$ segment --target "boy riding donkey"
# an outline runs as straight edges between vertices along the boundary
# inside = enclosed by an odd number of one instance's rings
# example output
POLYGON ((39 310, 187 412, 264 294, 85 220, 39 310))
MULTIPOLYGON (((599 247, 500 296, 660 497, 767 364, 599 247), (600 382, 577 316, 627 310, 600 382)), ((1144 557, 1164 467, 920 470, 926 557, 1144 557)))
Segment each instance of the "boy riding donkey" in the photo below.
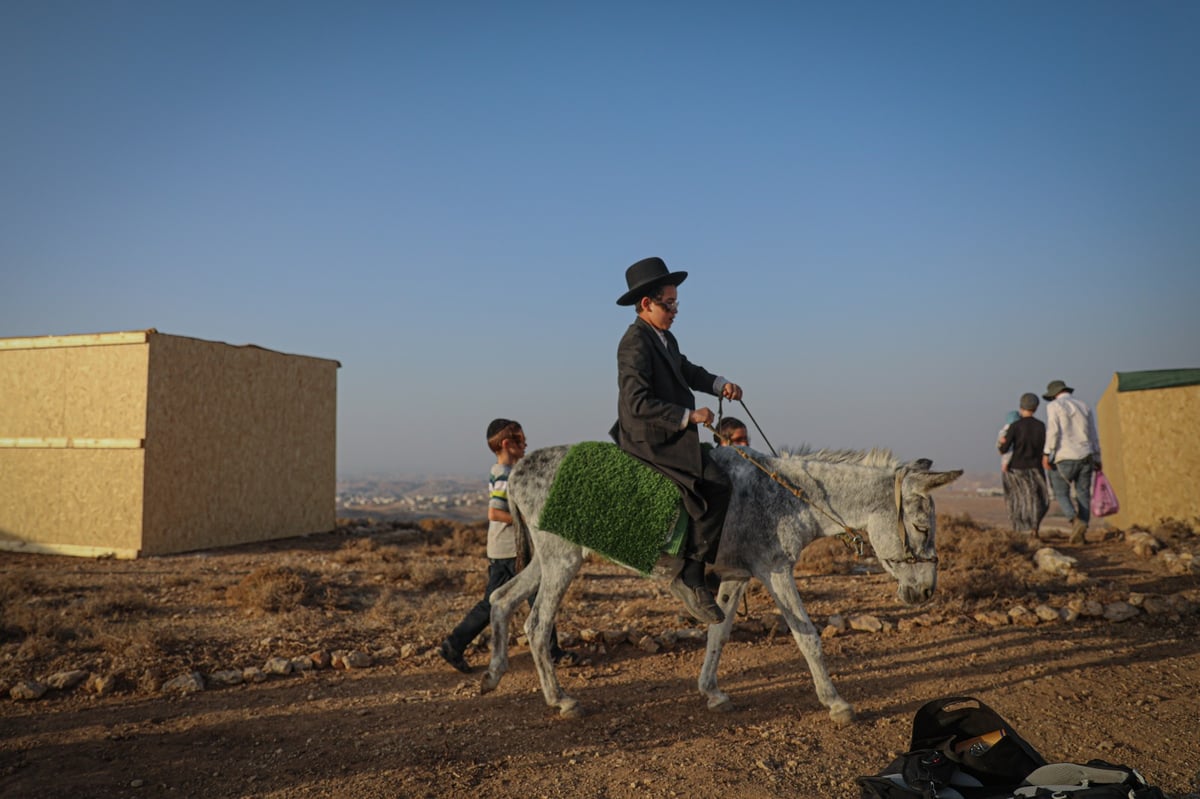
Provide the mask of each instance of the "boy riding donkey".
POLYGON ((681 353, 675 337, 669 331, 679 309, 677 287, 687 278, 687 271, 670 272, 662 259, 654 257, 641 260, 626 269, 627 290, 617 301, 618 305, 636 307, 637 318, 623 335, 617 351, 619 391, 618 418, 610 433, 620 448, 667 477, 681 489, 685 510, 691 518, 683 551, 684 565, 669 587, 696 619, 709 624, 721 623, 725 618, 705 580, 705 564, 714 563, 731 494, 729 479, 701 447, 697 424, 711 424, 716 417, 710 408, 695 409, 693 390, 738 401, 742 396, 741 387, 694 364, 681 353))

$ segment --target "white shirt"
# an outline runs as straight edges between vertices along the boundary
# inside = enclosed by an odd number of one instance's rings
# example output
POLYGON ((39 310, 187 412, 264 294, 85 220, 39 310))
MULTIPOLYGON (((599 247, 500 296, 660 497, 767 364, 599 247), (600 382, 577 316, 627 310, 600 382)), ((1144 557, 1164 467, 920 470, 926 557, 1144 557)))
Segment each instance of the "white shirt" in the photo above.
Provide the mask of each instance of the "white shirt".
POLYGON ((1073 398, 1069 392, 1062 392, 1047 406, 1046 441, 1043 453, 1053 461, 1081 460, 1091 455, 1100 460, 1100 447, 1093 413, 1086 404, 1073 398))

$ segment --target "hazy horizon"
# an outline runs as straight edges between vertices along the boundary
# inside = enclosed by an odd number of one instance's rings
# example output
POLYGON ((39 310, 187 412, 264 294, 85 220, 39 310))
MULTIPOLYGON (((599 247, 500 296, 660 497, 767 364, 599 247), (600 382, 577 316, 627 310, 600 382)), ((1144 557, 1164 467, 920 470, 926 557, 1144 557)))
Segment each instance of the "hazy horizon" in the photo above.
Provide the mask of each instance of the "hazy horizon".
POLYGON ((338 360, 338 474, 484 474, 491 460, 483 431, 494 416, 521 420, 532 447, 606 438, 616 412, 616 345, 633 314, 616 306, 628 264, 651 254, 688 273, 674 330, 688 358, 743 385, 748 406, 776 447, 889 448, 902 458, 932 457, 936 468, 993 471, 995 434, 1022 394, 1062 378, 1093 408, 1116 371, 1200 367, 1200 157, 1200 4, 1096 2, 751 4, 334 4, 318 2, 84 4, 53 1, 0 6, 0 91, 7 117, 0 133, 0 338, 145 329, 338 360))

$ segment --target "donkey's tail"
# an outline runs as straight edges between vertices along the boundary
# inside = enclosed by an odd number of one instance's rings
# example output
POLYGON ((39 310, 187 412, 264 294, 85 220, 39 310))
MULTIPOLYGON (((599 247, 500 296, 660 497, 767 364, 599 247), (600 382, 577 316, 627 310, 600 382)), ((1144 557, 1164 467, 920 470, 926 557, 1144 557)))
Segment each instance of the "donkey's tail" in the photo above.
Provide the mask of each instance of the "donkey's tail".
POLYGON ((529 529, 514 498, 510 494, 509 501, 509 508, 513 519, 514 531, 516 542, 516 570, 521 571, 528 565, 532 556, 532 541, 529 529))

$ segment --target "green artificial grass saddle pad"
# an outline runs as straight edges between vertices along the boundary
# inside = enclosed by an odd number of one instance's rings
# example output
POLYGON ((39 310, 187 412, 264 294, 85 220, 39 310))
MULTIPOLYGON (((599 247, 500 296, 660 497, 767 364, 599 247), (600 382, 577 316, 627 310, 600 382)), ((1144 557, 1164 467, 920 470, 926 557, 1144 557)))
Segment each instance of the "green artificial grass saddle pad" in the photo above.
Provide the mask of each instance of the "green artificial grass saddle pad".
POLYGON ((539 528, 586 547, 612 560, 648 575, 662 553, 677 555, 682 544, 688 518, 683 510, 680 491, 669 479, 622 451, 615 444, 603 442, 583 442, 570 447, 552 483, 547 500, 536 523, 539 528))

